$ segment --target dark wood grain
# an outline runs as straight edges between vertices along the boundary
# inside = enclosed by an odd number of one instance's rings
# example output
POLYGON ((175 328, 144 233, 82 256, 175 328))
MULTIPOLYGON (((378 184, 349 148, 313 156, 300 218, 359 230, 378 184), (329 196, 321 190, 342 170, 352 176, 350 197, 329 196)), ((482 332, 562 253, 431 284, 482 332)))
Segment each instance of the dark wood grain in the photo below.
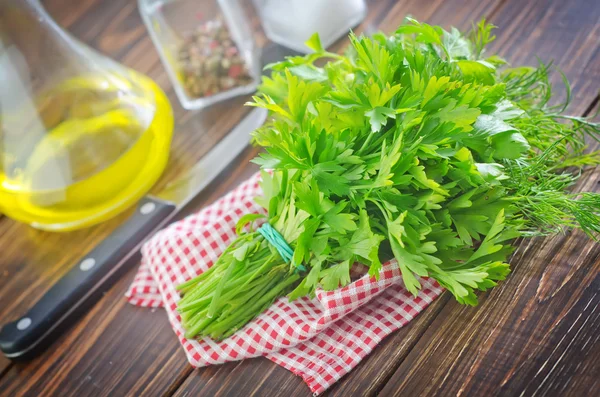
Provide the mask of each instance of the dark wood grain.
POLYGON ((449 302, 387 384, 382 393, 386 395, 426 394, 505 395, 525 394, 558 395, 569 385, 574 386, 573 375, 578 374, 580 383, 590 386, 588 377, 597 375, 600 367, 594 357, 600 329, 600 278, 598 270, 600 259, 598 246, 587 243, 585 238, 579 235, 552 239, 535 239, 521 245, 513 258, 514 272, 507 282, 485 297, 477 309, 466 308, 449 302))
MULTIPOLYGON (((514 65, 538 65, 537 58, 546 63, 553 61, 553 65, 564 72, 572 83, 573 99, 569 112, 581 115, 600 90, 600 9, 596 0, 571 0, 567 1, 541 0, 522 1, 516 0, 507 0, 491 20, 501 32, 491 47, 493 51, 505 57, 514 65)), ((556 86, 555 91, 558 95, 558 100, 564 100, 564 93, 559 73, 554 73, 552 81, 556 86)))
MULTIPOLYGON (((551 239, 535 239, 521 246, 514 256, 515 271, 501 287, 482 297, 482 304, 476 310, 457 305, 447 296, 442 296, 408 326, 388 338, 328 393, 341 396, 384 394, 460 394, 475 395, 524 393, 586 395, 599 386, 600 285, 599 274, 600 258, 597 246, 578 234, 551 239)), ((125 395, 310 395, 307 387, 296 376, 262 358, 195 370, 188 365, 163 311, 131 307, 122 297, 136 270, 132 269, 81 320, 42 356, 26 364, 15 365, 0 357, 0 395, 120 396, 125 395)), ((553 57, 573 82, 574 100, 572 111, 581 114, 595 100, 600 81, 599 8, 595 0, 552 1, 482 0, 372 0, 367 19, 356 31, 393 30, 407 13, 428 22, 465 27, 473 20, 485 15, 500 27, 495 49, 516 64, 534 64, 536 54, 546 61, 553 57)), ((175 112, 176 128, 170 163, 156 190, 194 164, 241 118, 246 98, 238 98, 199 112, 186 111, 179 105, 154 48, 140 20, 135 0, 44 0, 49 12, 75 36, 102 52, 153 78, 168 93, 175 112)), ((48 289, 80 256, 107 235, 129 214, 124 214, 109 222, 83 231, 61 234, 40 232, 5 218, 0 219, 0 323, 15 318, 48 289)), ((186 214, 221 196, 257 169, 245 164, 256 153, 249 149, 226 172, 222 178, 186 209, 186 214)), ((587 189, 598 187, 598 174, 592 174, 583 181, 587 189)), ((340 41, 333 47, 339 50, 345 43, 340 41)))
POLYGON ((10 360, 5 357, 1 355, 0 356, 0 379, 6 373, 11 365, 12 364, 10 360))

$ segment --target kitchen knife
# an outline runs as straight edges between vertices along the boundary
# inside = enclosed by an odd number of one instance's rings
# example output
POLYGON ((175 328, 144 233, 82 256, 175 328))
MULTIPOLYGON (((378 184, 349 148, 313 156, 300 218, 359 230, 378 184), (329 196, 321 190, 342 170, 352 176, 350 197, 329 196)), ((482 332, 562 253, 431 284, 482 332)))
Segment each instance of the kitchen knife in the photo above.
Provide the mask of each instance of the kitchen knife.
MULTIPOLYGON (((171 183, 156 196, 146 196, 139 203, 133 215, 122 225, 74 265, 24 316, 13 322, 5 324, 0 331, 0 349, 6 357, 15 360, 26 360, 34 357, 44 350, 87 309, 96 302, 126 268, 125 264, 132 264, 128 260, 137 252, 147 237, 167 224, 177 212, 205 188, 248 146, 251 132, 262 125, 266 118, 267 110, 255 108, 248 113, 237 126, 191 169, 182 176, 171 183)), ((264 65, 298 53, 274 44, 263 50, 261 62, 264 65)))
MULTIPOLYGON (((76 263, 24 316, 13 322, 5 324, 0 331, 0 349, 5 356, 13 360, 26 360, 34 357, 43 351, 108 290, 111 286, 133 261, 129 260, 140 248, 147 237, 167 224, 175 214, 195 197, 215 179, 249 144, 251 132, 262 125, 267 116, 267 110, 256 108, 248 113, 237 126, 191 169, 182 176, 167 185, 165 189, 155 196, 146 196, 139 202, 135 212, 128 220, 76 263)), ((276 44, 271 44, 262 50, 261 64, 265 65, 280 60, 289 55, 298 55, 298 53, 276 44)))
POLYGON ((244 117, 241 122, 187 173, 170 184, 156 196, 146 196, 139 203, 133 215, 97 246, 89 252, 74 266, 22 317, 16 321, 5 324, 0 332, 0 348, 6 357, 13 359, 25 359, 32 358, 47 347, 60 332, 90 305, 95 302, 110 285, 107 281, 111 280, 130 256, 137 252, 146 237, 166 224, 179 209, 183 207, 207 186, 249 145, 250 133, 264 123, 267 113, 265 109, 255 108, 244 117))

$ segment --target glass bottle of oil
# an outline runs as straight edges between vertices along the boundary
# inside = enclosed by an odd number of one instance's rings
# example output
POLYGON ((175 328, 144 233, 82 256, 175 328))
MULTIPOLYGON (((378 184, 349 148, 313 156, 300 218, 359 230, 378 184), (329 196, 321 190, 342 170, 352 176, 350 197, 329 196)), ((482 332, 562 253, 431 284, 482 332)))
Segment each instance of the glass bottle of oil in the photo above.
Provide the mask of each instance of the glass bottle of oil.
POLYGON ((85 227, 110 218, 134 203, 155 183, 166 165, 173 128, 172 110, 166 96, 155 83, 145 76, 124 67, 90 49, 70 36, 51 19, 37 0, 1 0, 0 5, 0 212, 40 229, 61 231, 85 227))

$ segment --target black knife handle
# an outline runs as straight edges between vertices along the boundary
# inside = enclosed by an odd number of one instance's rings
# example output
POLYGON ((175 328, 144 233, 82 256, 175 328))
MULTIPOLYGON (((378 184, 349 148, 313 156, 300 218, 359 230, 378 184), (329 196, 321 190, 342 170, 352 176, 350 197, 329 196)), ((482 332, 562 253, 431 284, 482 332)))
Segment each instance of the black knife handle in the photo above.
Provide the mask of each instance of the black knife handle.
POLYGON ((79 261, 21 318, 13 322, 5 324, 0 331, 0 349, 9 359, 29 359, 38 354, 60 335, 60 330, 69 325, 91 305, 101 297, 104 290, 109 286, 108 281, 136 250, 150 233, 164 224, 174 214, 175 208, 173 204, 150 197, 144 197, 139 203, 134 214, 122 225, 79 261))

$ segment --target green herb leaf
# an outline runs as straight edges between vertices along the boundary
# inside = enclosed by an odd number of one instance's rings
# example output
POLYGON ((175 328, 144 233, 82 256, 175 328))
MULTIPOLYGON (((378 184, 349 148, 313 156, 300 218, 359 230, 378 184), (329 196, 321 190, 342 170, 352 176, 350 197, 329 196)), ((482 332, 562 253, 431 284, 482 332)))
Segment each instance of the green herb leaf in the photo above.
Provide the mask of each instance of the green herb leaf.
POLYGON ((311 49, 316 52, 320 52, 324 51, 320 38, 318 33, 314 33, 305 43, 305 45, 311 49))

